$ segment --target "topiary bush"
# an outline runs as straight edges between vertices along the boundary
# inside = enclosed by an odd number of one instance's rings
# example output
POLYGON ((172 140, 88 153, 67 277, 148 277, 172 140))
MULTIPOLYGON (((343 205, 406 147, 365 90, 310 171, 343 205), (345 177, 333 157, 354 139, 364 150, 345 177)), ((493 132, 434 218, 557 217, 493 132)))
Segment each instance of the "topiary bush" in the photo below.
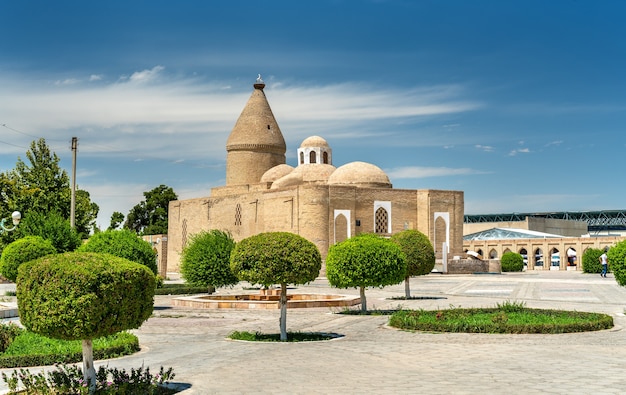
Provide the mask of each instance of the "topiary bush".
POLYGON ((151 247, 150 243, 138 237, 136 233, 126 229, 122 230, 109 230, 92 235, 86 243, 79 247, 77 251, 84 252, 89 252, 106 253, 132 261, 147 266, 156 276, 157 272, 156 253, 151 247))
POLYGON ((95 384, 95 370, 93 366, 93 350, 92 339, 130 329, 137 328, 152 315, 155 284, 155 276, 146 266, 108 254, 72 252, 52 255, 22 264, 18 270, 17 287, 18 308, 20 313, 20 322, 30 331, 49 337, 67 340, 83 340, 83 364, 86 379, 95 384))
POLYGON ((280 301, 281 316, 280 323, 281 341, 287 341, 286 318, 287 296, 287 284, 305 284, 314 280, 318 276, 321 269, 321 255, 316 245, 302 237, 298 235, 286 232, 269 232, 258 234, 247 238, 237 243, 231 254, 231 270, 240 279, 255 284, 259 284, 267 287, 273 284, 281 284, 280 301))
POLYGON ((602 266, 598 258, 603 254, 604 250, 603 249, 589 248, 583 253, 582 260, 582 267, 584 273, 601 273, 602 269, 602 266))
POLYGON ((522 255, 520 254, 508 251, 503 254, 501 258, 501 266, 502 272, 519 272, 523 271, 524 266, 523 259, 522 255))
POLYGON ((365 287, 381 287, 400 283, 404 280, 407 266, 404 255, 399 246, 393 242, 373 234, 361 234, 331 246, 326 259, 326 273, 329 283, 333 286, 340 288, 359 288, 360 292, 362 313, 367 311, 365 292, 365 287))
POLYGON ((11 243, 5 247, 0 258, 0 274, 10 281, 15 282, 18 274, 18 269, 21 264, 51 254, 55 254, 57 251, 50 241, 38 236, 27 236, 11 243))
POLYGON ((58 253, 70 252, 76 250, 82 243, 81 237, 77 231, 70 226, 70 221, 66 219, 60 214, 56 212, 41 213, 36 211, 29 211, 17 229, 24 236, 30 235, 37 236, 50 240, 58 253))
POLYGON ((390 240, 398 245, 404 254, 406 262, 407 268, 405 276, 405 297, 410 299, 410 288, 409 281, 411 276, 417 276, 429 274, 433 269, 435 265, 435 254, 433 246, 427 236, 416 230, 406 230, 392 235, 390 240))
POLYGON ((230 234, 217 230, 203 231, 190 237, 189 243, 183 249, 181 255, 181 273, 184 280, 191 285, 209 287, 209 292, 212 292, 212 288, 217 288, 236 284, 239 280, 232 271, 230 265, 230 256, 235 244, 230 234))
POLYGON ((626 286, 626 240, 617 243, 607 251, 608 263, 609 268, 613 273, 617 282, 621 286, 626 286))

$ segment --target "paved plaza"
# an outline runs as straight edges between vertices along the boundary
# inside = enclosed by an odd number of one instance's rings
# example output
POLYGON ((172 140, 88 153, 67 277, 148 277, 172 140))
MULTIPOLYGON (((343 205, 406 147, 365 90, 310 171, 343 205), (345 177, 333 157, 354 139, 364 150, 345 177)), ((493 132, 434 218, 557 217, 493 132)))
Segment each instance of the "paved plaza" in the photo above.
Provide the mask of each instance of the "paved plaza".
MULTIPOLYGON (((404 284, 366 291, 369 309, 421 308, 426 309, 457 307, 488 307, 504 301, 524 301, 528 307, 603 312, 614 316, 615 329, 596 332, 553 335, 512 335, 417 333, 400 331, 386 326, 388 316, 363 316, 336 314, 336 308, 289 309, 287 316, 288 331, 333 332, 344 336, 331 341, 296 343, 267 343, 230 341, 225 338, 233 330, 242 330, 275 333, 279 332, 279 310, 202 310, 172 307, 170 296, 156 296, 154 316, 135 332, 139 337, 142 351, 131 356, 96 363, 129 369, 143 364, 155 372, 161 366, 174 368, 176 382, 189 386, 181 394, 542 394, 623 394, 626 387, 626 317, 626 288, 619 287, 612 276, 608 278, 577 272, 548 271, 542 272, 464 275, 432 274, 411 279, 411 294, 425 298, 406 301, 390 299, 404 295, 404 284)), ((290 293, 358 294, 357 290, 338 290, 328 286, 326 279, 321 278, 308 285, 289 288, 290 293)), ((218 293, 241 293, 240 286, 218 293)))

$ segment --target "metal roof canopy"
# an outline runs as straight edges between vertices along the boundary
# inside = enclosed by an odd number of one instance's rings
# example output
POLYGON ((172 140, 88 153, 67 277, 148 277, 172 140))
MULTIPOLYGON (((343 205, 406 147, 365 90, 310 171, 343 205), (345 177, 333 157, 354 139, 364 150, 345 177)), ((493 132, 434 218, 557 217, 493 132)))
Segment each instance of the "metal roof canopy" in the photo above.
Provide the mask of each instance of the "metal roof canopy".
POLYGON ((606 230, 626 230, 626 210, 605 210, 601 211, 567 212, 520 213, 465 215, 463 221, 466 223, 502 222, 511 221, 525 221, 527 217, 533 217, 581 221, 587 222, 589 231, 590 232, 606 230))

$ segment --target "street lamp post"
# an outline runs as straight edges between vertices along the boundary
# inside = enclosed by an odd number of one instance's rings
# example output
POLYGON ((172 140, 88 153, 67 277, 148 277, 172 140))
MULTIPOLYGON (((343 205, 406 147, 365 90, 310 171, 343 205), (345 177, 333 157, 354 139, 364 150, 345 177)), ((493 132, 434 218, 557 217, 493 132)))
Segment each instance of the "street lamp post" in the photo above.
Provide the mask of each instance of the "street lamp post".
POLYGON ((11 228, 6 228, 5 223, 6 219, 3 218, 0 222, 0 234, 2 234, 5 232, 9 232, 15 230, 21 219, 21 213, 18 211, 14 211, 11 216, 12 220, 14 226, 11 228))

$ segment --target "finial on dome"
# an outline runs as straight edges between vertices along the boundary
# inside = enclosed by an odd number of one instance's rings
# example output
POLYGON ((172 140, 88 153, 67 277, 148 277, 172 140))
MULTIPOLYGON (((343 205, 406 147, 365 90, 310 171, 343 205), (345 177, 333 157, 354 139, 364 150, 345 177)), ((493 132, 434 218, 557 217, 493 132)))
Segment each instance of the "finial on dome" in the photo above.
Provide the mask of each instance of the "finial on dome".
POLYGON ((265 86, 265 84, 261 76, 261 74, 258 74, 258 76, 254 85, 255 90, 256 89, 260 89, 262 90, 265 86))

